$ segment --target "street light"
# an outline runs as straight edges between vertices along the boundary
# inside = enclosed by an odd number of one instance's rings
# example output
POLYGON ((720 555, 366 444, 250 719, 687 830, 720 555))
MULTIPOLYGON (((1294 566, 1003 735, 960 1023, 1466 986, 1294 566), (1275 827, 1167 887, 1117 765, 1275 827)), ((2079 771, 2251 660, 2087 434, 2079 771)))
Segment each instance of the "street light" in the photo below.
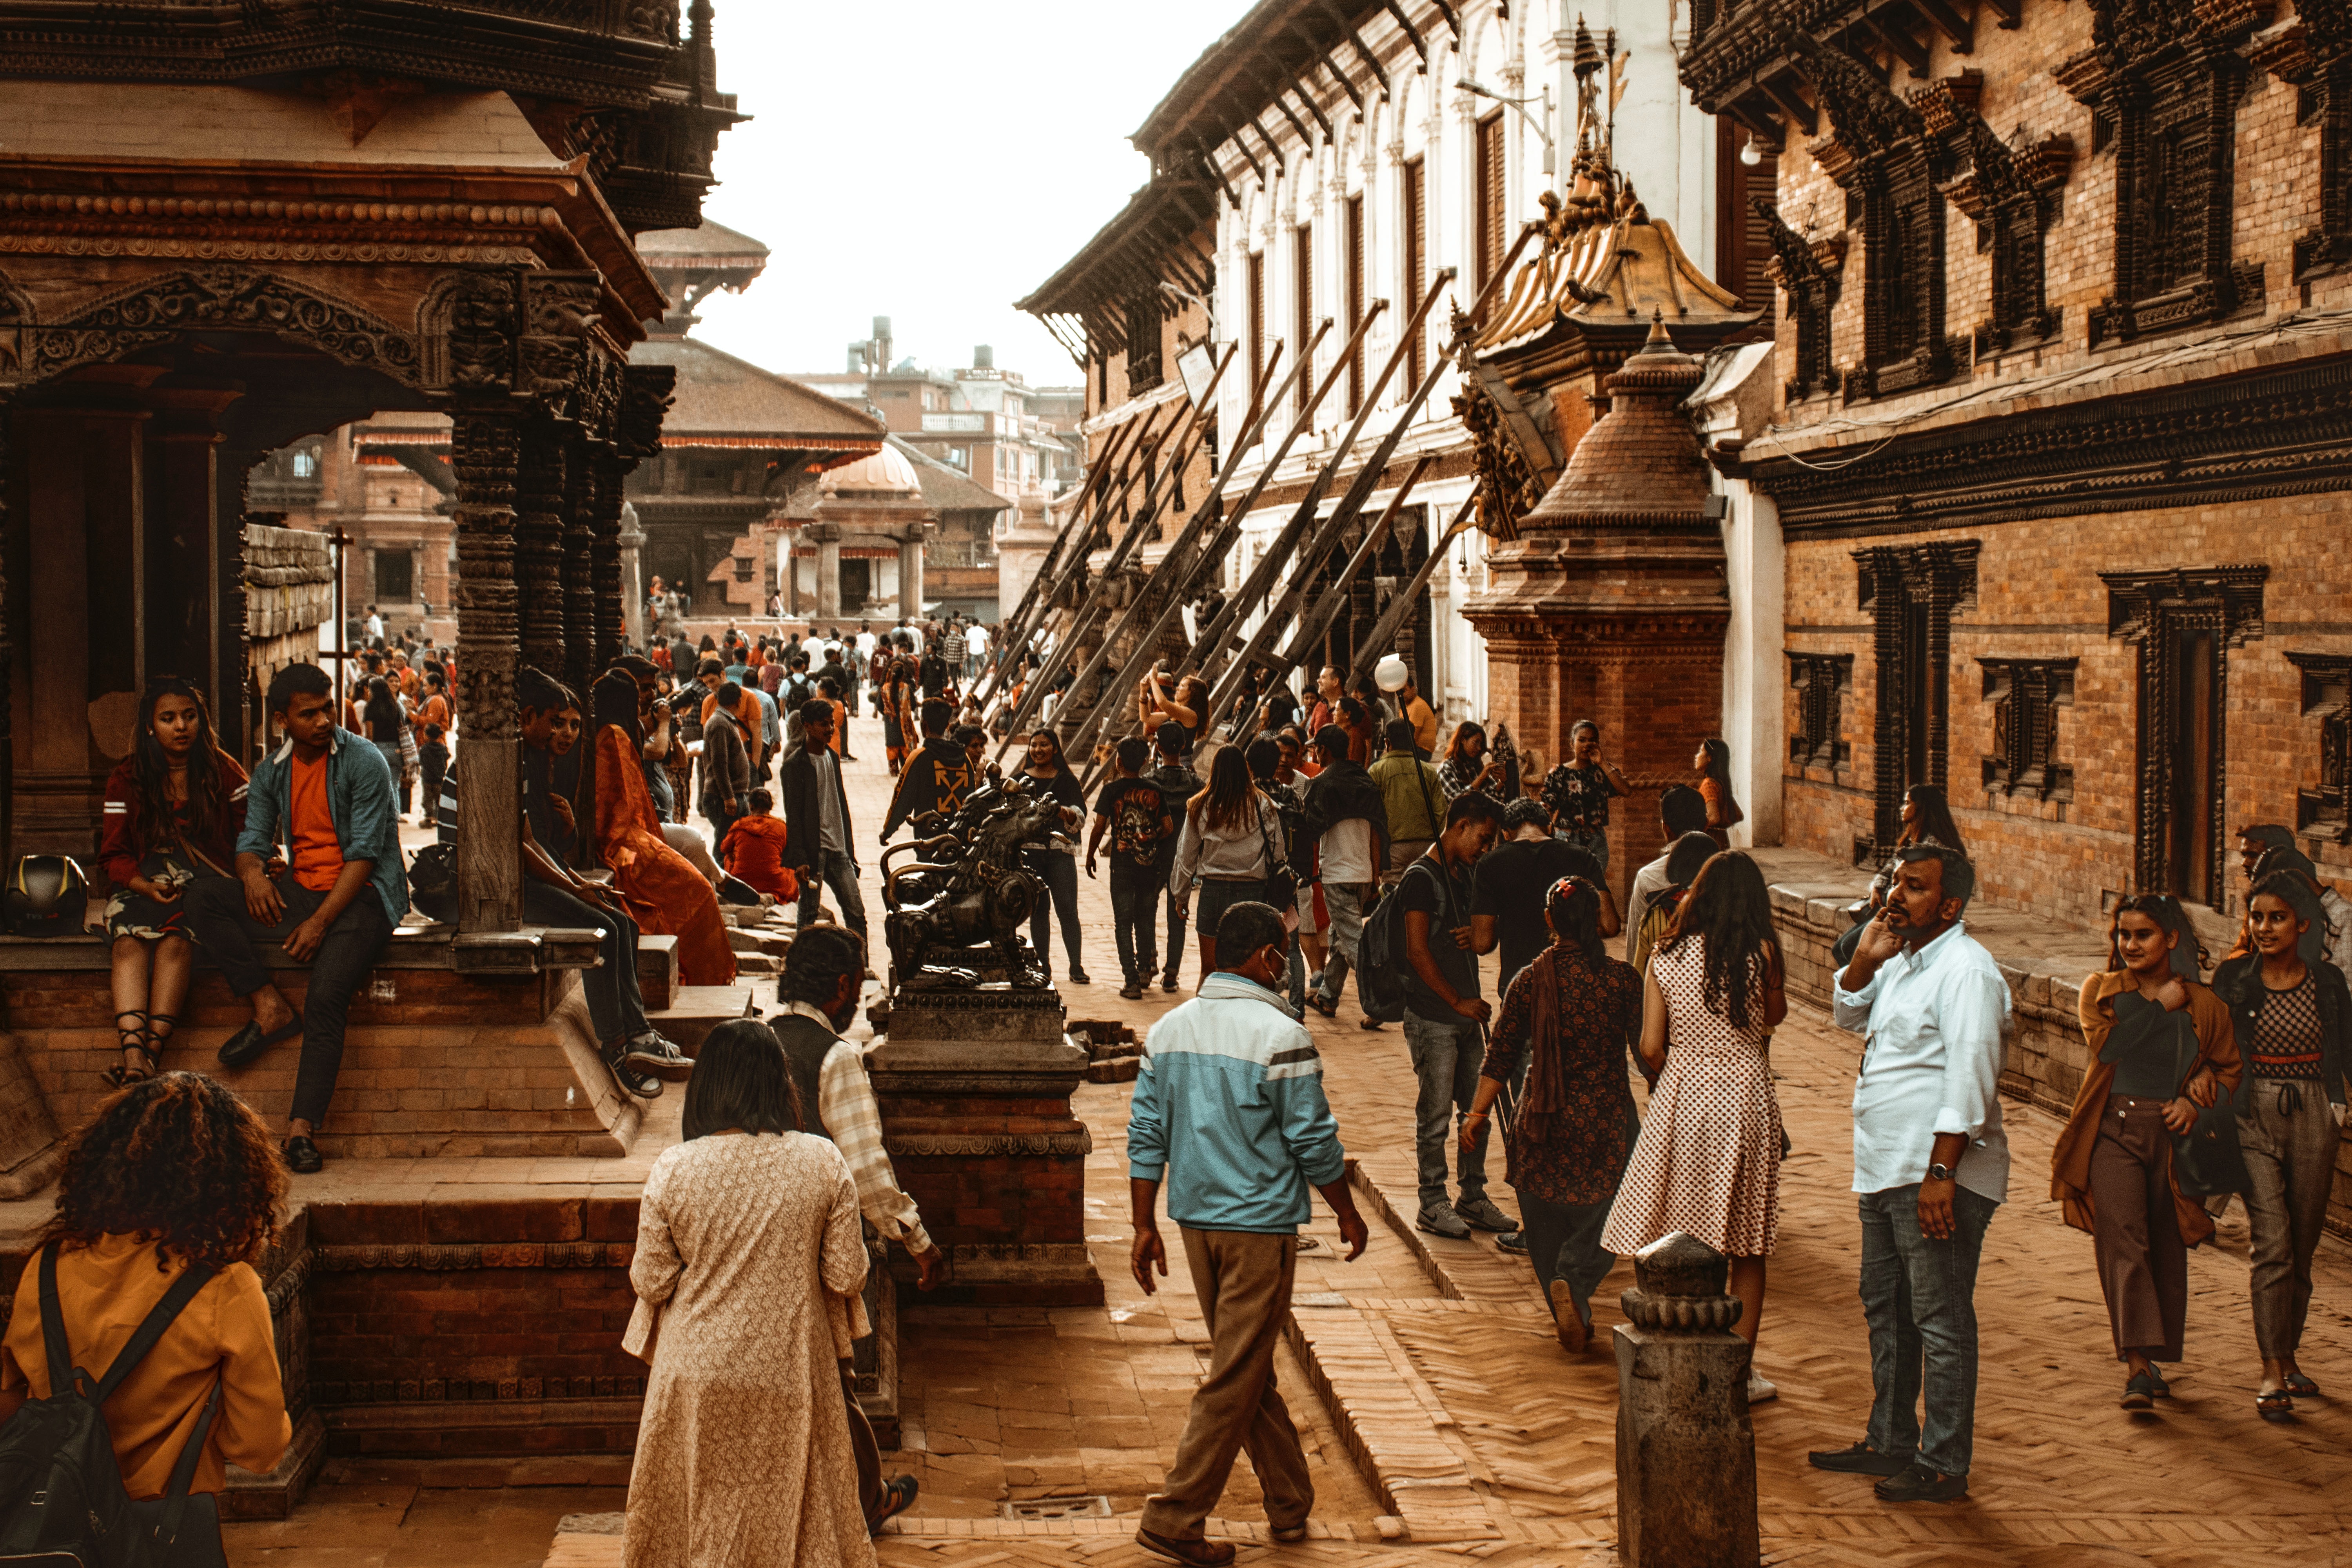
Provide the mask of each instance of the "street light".
POLYGON ((1554 138, 1549 130, 1551 110, 1548 83, 1543 87, 1539 97, 1509 97, 1497 93, 1471 79, 1464 78, 1457 81, 1457 89, 1511 107, 1534 129, 1543 142, 1542 171, 1546 177, 1546 186, 1550 189, 1556 171, 1554 138), (1540 103, 1542 115, 1540 122, 1528 115, 1524 105, 1540 103))

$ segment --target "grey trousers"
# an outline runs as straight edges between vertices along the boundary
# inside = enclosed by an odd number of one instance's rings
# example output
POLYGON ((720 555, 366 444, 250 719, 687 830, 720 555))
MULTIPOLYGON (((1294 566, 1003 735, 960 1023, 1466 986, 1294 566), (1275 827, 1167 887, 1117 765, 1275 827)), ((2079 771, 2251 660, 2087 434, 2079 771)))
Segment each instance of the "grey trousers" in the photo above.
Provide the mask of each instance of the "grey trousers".
POLYGON ((1372 888, 1368 884, 1341 884, 1326 882, 1323 886, 1326 909, 1329 918, 1327 954, 1318 995, 1328 1004, 1337 1005, 1347 976, 1357 957, 1363 926, 1364 910, 1372 888))
POLYGON ((2296 1355, 2313 1290, 2312 1266, 2326 1214, 2341 1132, 2318 1081, 2256 1079, 2238 1123, 2242 1157, 2251 1183, 2246 1200, 2252 1234, 2251 1297, 2259 1354, 2267 1361, 2296 1355))

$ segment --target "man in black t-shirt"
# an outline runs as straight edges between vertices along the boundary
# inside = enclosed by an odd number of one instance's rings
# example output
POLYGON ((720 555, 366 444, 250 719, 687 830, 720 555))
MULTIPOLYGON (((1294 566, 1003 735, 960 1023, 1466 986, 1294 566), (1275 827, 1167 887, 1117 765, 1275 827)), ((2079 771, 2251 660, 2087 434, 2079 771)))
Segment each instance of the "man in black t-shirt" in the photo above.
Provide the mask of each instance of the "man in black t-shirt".
POLYGON ((1128 737, 1116 747, 1116 776, 1097 794, 1094 827, 1087 849, 1087 870, 1090 879, 1097 875, 1097 854, 1108 834, 1110 843, 1110 888, 1117 948, 1122 966, 1124 999, 1139 1000, 1156 968, 1157 900, 1166 879, 1161 865, 1163 847, 1175 840, 1174 819, 1160 786, 1142 774, 1150 752, 1140 737, 1128 737))
MULTIPOLYGON (((1162 794, 1171 818, 1181 818, 1191 799, 1205 786, 1192 766, 1190 737, 1179 723, 1162 721, 1153 735, 1158 763, 1148 776, 1162 794)), ((1162 993, 1172 994, 1178 990, 1178 973, 1183 955, 1188 921, 1184 901, 1170 888, 1165 898, 1168 945, 1161 982, 1162 993)), ((1157 870, 1160 881, 1164 888, 1173 868, 1178 836, 1172 832, 1161 841, 1157 870)))
POLYGON ((1500 812, 1493 797, 1473 791, 1457 797, 1447 808, 1444 828, 1428 851, 1406 866, 1391 896, 1399 899, 1405 926, 1404 1031, 1419 1086, 1415 1137, 1419 1183, 1418 1228, 1432 1234, 1465 1239, 1472 1226, 1498 1233, 1516 1230, 1518 1224, 1486 1198, 1484 1135, 1474 1149, 1461 1150, 1454 1132, 1456 1114, 1470 1110, 1478 1083, 1489 1005, 1480 997, 1473 921, 1474 863, 1489 849, 1499 826, 1500 812), (1447 1202, 1447 1148, 1457 1148, 1456 1201, 1447 1202))
POLYGON ((1609 937, 1619 930, 1618 913, 1596 858, 1553 837, 1547 829, 1548 813, 1540 803, 1521 797, 1504 808, 1503 823, 1509 837, 1476 863, 1472 907, 1473 950, 1481 953, 1501 949, 1497 997, 1507 991, 1511 980, 1551 941, 1546 913, 1549 889, 1566 876, 1582 876, 1595 884, 1601 895, 1601 932, 1609 937))

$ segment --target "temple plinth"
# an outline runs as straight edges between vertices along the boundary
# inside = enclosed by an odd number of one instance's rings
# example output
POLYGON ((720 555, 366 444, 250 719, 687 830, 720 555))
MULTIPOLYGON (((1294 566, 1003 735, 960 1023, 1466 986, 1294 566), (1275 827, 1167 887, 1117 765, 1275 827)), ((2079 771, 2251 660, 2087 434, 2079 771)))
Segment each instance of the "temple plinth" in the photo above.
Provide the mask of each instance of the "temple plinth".
MULTIPOLYGON (((1691 774, 1691 755, 1720 722, 1724 638, 1729 610, 1720 526, 1708 513, 1709 479, 1696 435, 1679 406, 1702 381, 1701 363, 1676 348, 1661 321, 1654 321, 1648 342, 1604 381, 1609 410, 1581 438, 1559 479, 1489 556, 1489 586, 1465 605, 1465 615, 1488 643, 1492 713, 1551 763, 1568 759, 1570 726, 1589 717, 1602 728, 1605 757, 1639 782, 1677 781, 1691 774)), ((1655 795, 1647 789, 1612 814, 1612 879, 1622 894, 1633 868, 1655 852, 1655 795)))

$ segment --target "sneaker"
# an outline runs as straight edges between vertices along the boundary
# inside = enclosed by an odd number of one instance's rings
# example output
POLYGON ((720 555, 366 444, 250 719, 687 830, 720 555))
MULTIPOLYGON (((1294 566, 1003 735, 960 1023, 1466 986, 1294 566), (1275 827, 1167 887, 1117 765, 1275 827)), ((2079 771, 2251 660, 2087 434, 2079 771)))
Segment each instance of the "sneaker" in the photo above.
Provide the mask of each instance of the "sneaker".
POLYGON ((1810 1452, 1808 1456, 1810 1464, 1814 1468, 1832 1472, 1892 1477, 1900 1473, 1912 1464, 1911 1456, 1898 1457, 1876 1450, 1864 1439, 1843 1450, 1810 1452))
POLYGON ((2129 1377, 2120 1400, 2120 1408, 2136 1411, 2151 1409, 2157 1395, 2156 1380, 2147 1373, 2138 1373, 2129 1377))
POLYGON ((1497 1234, 1495 1238, 1497 1250, 1508 1254, 1524 1257, 1528 1255, 1530 1249, 1522 1230, 1512 1230, 1497 1234))
POLYGON ((1178 975, 1172 971, 1162 973, 1160 988, 1164 994, 1175 994, 1179 988, 1178 975))
POLYGON ((1748 1384, 1748 1403, 1751 1405, 1777 1399, 1779 1392, 1776 1384, 1750 1372, 1748 1384))
POLYGON ((1925 1501, 1956 1502, 1968 1497, 1967 1476, 1941 1476, 1921 1465, 1915 1459, 1901 1471, 1876 1483, 1873 1491, 1882 1501, 1895 1502, 1925 1501))
POLYGON ((1441 1204, 1422 1209, 1416 1219, 1416 1228, 1423 1232, 1453 1239, 1468 1239, 1472 1230, 1450 1204, 1441 1204))
POLYGON ((614 1053, 606 1057, 606 1063, 617 1081, 628 1093, 644 1100, 659 1099, 664 1088, 662 1080, 651 1073, 631 1065, 625 1056, 614 1053))
POLYGON ((1519 1229, 1519 1222, 1497 1207, 1484 1195, 1474 1199, 1454 1205, 1454 1213, 1471 1226, 1482 1230, 1496 1233, 1513 1232, 1519 1229))
POLYGON ((689 1078, 694 1065, 673 1042, 649 1029, 626 1042, 621 1055, 623 1062, 630 1068, 668 1081, 683 1081, 689 1078))
POLYGON ((1122 999, 1133 1001, 1142 999, 1144 992, 1140 984, 1131 981, 1122 986, 1118 994, 1122 999))

